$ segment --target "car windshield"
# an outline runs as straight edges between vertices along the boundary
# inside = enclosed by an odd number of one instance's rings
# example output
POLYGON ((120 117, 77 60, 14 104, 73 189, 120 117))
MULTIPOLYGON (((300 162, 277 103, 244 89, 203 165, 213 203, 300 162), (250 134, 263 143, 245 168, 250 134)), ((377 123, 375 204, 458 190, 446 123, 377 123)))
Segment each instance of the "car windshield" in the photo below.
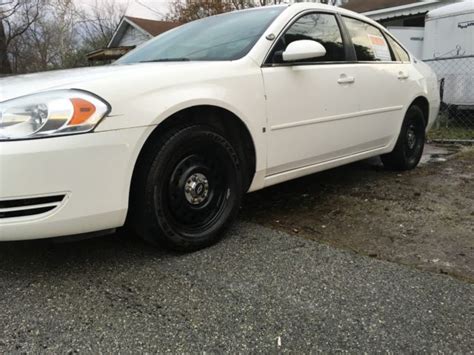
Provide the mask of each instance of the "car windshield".
POLYGON ((127 64, 147 62, 174 61, 226 61, 239 59, 247 54, 268 27, 286 7, 280 6, 239 11, 211 17, 192 22, 165 33, 150 41, 118 60, 114 64, 127 64))

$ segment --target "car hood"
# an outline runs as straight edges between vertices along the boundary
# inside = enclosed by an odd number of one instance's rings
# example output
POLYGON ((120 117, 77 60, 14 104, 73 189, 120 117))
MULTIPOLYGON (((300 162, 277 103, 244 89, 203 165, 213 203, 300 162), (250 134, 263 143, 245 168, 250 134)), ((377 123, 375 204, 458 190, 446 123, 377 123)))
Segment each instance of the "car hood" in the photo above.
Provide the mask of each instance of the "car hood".
MULTIPOLYGON (((152 76, 158 79, 172 76, 176 73, 182 73, 188 69, 195 72, 220 64, 209 62, 175 62, 171 63, 149 63, 125 65, 111 65, 100 67, 94 67, 53 71, 31 74, 5 77, 0 79, 0 102, 27 95, 44 91, 58 89, 82 89, 87 90, 91 84, 106 79, 106 82, 112 85, 118 81, 124 81, 131 82, 134 78, 148 76, 152 76)), ((159 81, 154 83, 158 85, 159 81)))
POLYGON ((84 68, 68 70, 62 70, 23 75, 11 76, 0 79, 0 102, 22 96, 30 94, 66 86, 73 87, 75 83, 81 82, 85 80, 93 80, 104 76, 111 75, 120 71, 120 67, 109 66, 104 67, 90 68, 84 68))

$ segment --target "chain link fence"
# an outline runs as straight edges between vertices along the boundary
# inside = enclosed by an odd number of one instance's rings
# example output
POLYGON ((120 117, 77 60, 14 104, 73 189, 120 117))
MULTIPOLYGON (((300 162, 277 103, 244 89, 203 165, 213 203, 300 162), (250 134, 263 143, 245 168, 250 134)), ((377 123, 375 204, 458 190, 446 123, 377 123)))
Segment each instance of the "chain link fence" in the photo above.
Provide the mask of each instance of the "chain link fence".
POLYGON ((440 113, 436 122, 430 133, 430 138, 434 140, 474 143, 474 56, 464 56, 462 57, 452 57, 431 59, 425 61, 437 74, 439 82, 441 101, 441 106, 440 113))

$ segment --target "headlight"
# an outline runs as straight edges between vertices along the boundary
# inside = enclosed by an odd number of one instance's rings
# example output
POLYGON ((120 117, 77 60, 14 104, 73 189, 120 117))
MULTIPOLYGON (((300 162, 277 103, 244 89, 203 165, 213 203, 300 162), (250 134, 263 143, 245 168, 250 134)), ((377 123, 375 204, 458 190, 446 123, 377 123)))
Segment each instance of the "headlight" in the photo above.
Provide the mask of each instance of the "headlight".
POLYGON ((0 103, 0 140, 29 139, 83 133, 93 130, 103 117, 109 113, 110 109, 109 105, 91 94, 77 90, 58 90, 32 95, 10 100, 0 103))

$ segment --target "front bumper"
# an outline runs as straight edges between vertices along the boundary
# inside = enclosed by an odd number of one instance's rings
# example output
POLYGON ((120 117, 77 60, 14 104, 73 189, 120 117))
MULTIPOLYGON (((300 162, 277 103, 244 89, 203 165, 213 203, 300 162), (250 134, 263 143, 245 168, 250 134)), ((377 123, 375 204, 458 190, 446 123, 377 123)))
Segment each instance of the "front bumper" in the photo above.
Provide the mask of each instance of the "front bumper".
POLYGON ((73 136, 9 142, 0 142, 0 241, 36 239, 87 233, 123 226, 127 214, 130 183, 136 159, 143 144, 152 129, 151 127, 138 128, 92 133, 73 136), (36 209, 35 214, 24 213, 25 208, 36 209), (44 209, 38 210, 37 206, 27 206, 32 201, 44 209))

